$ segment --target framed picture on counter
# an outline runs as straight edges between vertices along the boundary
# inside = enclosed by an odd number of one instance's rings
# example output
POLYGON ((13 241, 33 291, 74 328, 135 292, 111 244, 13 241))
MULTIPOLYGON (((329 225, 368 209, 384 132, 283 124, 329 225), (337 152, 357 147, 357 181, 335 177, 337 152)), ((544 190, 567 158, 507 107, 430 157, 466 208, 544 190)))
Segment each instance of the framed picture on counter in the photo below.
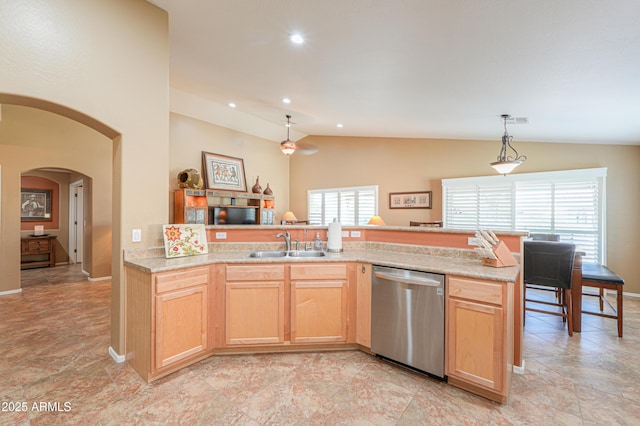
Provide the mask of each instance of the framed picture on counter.
POLYGON ((51 190, 39 189, 21 189, 21 221, 51 221, 51 190))
POLYGON ((399 192, 389 193, 389 209, 432 209, 432 191, 418 191, 416 192, 399 192))
POLYGON ((246 192, 247 190, 243 159, 205 152, 202 152, 202 156, 205 179, 207 189, 227 190, 241 192, 246 192))

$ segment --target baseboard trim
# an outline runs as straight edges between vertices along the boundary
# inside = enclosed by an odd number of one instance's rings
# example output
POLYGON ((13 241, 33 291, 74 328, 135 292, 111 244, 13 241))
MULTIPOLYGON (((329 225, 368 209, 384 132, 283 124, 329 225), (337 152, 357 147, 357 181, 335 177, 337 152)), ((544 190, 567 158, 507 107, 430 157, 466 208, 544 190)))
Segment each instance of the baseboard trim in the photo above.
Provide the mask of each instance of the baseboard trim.
POLYGON ((0 292, 0 296, 10 295, 13 294, 17 294, 22 293, 22 288, 20 288, 18 289, 12 290, 0 292))
POLYGON ((109 345, 108 352, 109 354, 116 363, 122 363, 125 361, 125 357, 124 355, 120 355, 110 346, 109 345))
POLYGON ((513 365, 513 372, 516 374, 525 374, 525 361, 524 358, 522 361, 522 365, 521 366, 513 365))
POLYGON ((112 276, 108 276, 104 277, 94 278, 88 277, 88 279, 87 277, 88 281, 93 282, 99 281, 112 280, 112 276))

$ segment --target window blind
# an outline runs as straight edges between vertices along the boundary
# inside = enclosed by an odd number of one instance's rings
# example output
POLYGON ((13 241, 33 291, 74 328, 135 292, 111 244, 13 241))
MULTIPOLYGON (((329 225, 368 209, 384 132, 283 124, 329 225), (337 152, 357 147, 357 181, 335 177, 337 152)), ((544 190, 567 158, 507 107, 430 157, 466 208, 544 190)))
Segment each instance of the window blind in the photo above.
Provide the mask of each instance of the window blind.
POLYGON ((352 187, 308 190, 307 198, 308 202, 309 224, 327 225, 336 218, 344 225, 349 226, 366 225, 372 216, 377 215, 378 197, 378 186, 363 186, 361 187, 352 187))
POLYGON ((443 179, 443 215, 445 227, 468 229, 524 230, 532 233, 551 233, 560 235, 560 241, 576 244, 577 250, 585 252, 584 262, 606 263, 605 241, 605 190, 606 168, 599 168, 499 176, 452 179, 443 179))

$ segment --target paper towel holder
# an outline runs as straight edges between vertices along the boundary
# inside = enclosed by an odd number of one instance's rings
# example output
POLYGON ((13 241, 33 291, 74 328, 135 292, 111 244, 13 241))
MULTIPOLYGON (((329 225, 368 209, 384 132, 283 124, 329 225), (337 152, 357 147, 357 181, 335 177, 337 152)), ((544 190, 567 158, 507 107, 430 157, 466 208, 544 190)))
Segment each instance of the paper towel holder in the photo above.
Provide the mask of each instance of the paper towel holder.
POLYGON ((342 228, 340 222, 339 223, 335 217, 333 222, 329 224, 327 234, 327 251, 329 252, 336 253, 343 252, 342 243, 342 228), (332 241, 330 241, 332 236, 337 238, 339 241, 339 247, 333 247, 332 241), (338 234, 336 237, 336 233, 338 234))

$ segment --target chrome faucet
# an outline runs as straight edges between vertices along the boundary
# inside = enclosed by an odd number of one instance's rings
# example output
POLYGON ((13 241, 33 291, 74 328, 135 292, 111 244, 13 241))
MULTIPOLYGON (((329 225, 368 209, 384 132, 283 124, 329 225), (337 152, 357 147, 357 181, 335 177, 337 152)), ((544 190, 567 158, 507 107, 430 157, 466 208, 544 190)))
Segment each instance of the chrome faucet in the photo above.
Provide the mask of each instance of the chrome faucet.
POLYGON ((304 249, 305 251, 309 250, 309 244, 307 234, 307 228, 305 228, 304 231, 304 249))
POLYGON ((290 251, 291 249, 291 238, 290 233, 286 230, 283 229, 284 233, 278 233, 276 236, 276 238, 284 237, 285 242, 286 246, 286 251, 290 251))

